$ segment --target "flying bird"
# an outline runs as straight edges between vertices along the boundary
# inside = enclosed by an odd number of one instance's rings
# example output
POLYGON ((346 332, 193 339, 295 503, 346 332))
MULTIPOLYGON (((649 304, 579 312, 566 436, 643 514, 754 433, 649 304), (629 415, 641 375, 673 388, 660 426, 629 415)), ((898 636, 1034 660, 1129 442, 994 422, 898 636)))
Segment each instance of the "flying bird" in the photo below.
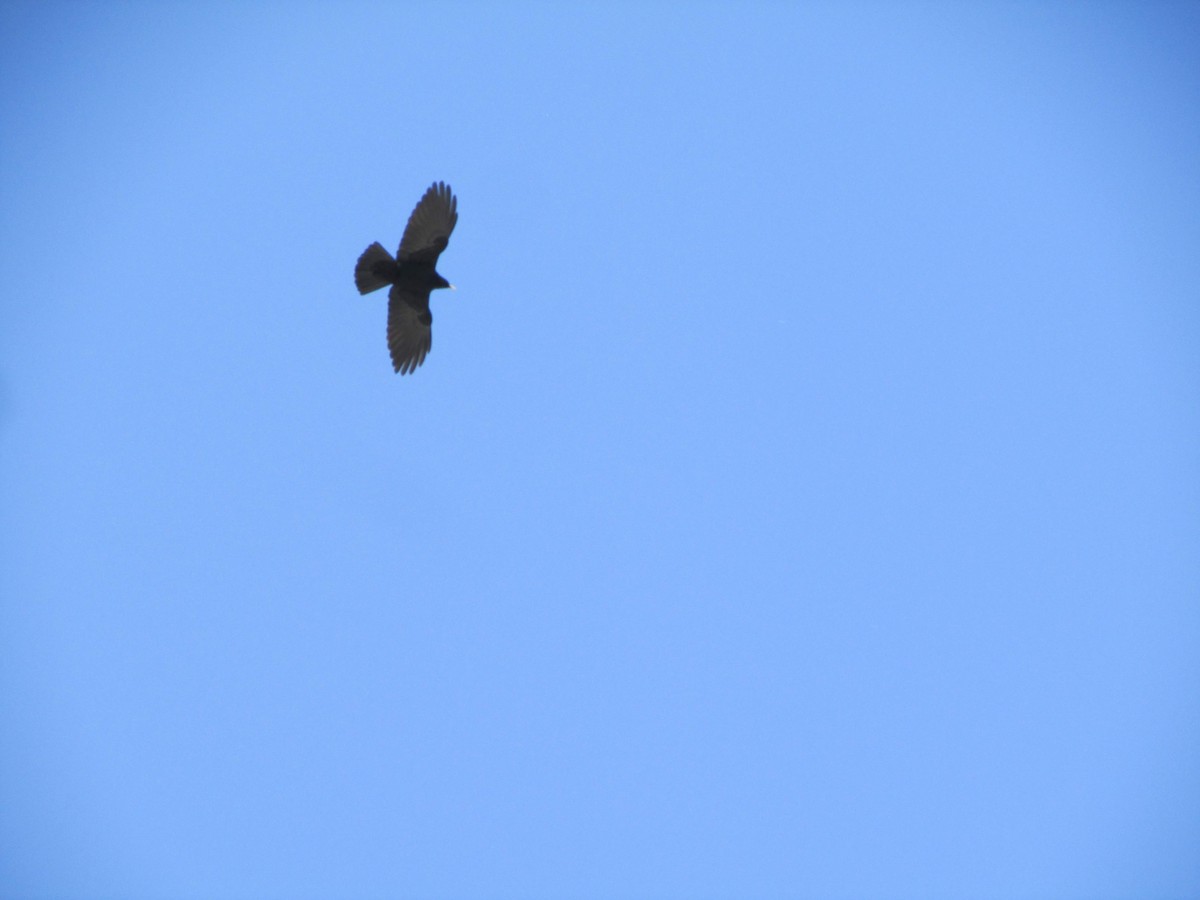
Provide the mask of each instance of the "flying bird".
POLYGON ((372 243, 358 259, 355 270, 355 285, 362 295, 391 284, 388 306, 387 341, 394 370, 402 374, 410 373, 422 364, 431 347, 431 314, 429 304, 431 290, 454 287, 435 270, 438 257, 445 248, 457 221, 457 199, 444 182, 435 182, 424 194, 410 216, 395 258, 378 242, 372 243))

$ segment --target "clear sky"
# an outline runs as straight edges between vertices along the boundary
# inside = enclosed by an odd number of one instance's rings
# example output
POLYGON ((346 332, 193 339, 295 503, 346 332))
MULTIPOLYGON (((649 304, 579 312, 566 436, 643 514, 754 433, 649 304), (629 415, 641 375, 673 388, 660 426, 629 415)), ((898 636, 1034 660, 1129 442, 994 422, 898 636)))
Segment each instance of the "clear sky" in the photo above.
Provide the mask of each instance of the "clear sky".
POLYGON ((1200 896, 1200 7, 1141 3, 245 4, 5 3, 0 23, 0 896, 73 898, 593 897, 1156 898, 1200 896), (372 240, 395 249, 412 206, 435 179, 458 193, 460 222, 438 268, 459 290, 434 293, 433 352, 414 376, 393 375, 385 342, 385 296, 355 293, 353 263, 372 240))

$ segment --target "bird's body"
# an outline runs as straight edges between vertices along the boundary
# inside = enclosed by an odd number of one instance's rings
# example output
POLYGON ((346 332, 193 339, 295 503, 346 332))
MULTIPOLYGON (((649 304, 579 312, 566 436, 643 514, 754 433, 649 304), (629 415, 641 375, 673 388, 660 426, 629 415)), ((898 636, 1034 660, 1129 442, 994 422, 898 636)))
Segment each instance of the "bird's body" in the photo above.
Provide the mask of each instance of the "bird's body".
POLYGON ((448 185, 438 181, 430 187, 418 203, 410 217, 395 258, 379 243, 373 243, 361 255, 355 268, 355 284, 362 295, 390 284, 387 335, 390 354, 395 372, 407 374, 422 364, 431 346, 431 315, 428 302, 432 290, 452 287, 436 270, 437 260, 457 222, 457 201, 448 185))

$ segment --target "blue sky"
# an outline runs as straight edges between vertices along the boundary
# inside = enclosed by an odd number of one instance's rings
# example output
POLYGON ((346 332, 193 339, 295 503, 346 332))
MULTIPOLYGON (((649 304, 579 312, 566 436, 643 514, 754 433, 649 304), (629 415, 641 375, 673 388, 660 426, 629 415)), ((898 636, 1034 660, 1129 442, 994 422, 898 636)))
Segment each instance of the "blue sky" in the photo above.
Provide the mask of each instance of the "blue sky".
POLYGON ((1200 13, 1193 4, 434 4, 5 4, 0 16, 0 895, 67 898, 460 897, 1182 897, 1200 895, 1200 126, 1200 13), (434 179, 454 185, 461 219, 439 268, 459 290, 434 294, 434 350, 414 376, 393 375, 384 338, 385 298, 354 292, 353 262, 372 240, 395 249, 412 206, 434 179))

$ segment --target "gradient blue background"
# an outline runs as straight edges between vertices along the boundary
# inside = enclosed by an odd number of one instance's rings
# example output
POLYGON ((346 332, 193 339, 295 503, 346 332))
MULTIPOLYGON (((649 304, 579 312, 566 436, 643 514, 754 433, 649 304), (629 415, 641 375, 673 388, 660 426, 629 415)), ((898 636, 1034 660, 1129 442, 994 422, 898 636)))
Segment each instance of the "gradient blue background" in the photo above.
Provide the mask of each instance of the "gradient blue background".
POLYGON ((6 898, 589 897, 1200 897, 1200 9, 1194 4, 735 4, 567 5, 77 4, 0 7, 0 516, 0 885, 6 898), (434 295, 434 351, 413 377, 393 376, 384 342, 385 298, 355 294, 352 265, 371 240, 394 248, 416 199, 437 178, 460 194, 460 224, 439 267, 460 289, 434 295))

